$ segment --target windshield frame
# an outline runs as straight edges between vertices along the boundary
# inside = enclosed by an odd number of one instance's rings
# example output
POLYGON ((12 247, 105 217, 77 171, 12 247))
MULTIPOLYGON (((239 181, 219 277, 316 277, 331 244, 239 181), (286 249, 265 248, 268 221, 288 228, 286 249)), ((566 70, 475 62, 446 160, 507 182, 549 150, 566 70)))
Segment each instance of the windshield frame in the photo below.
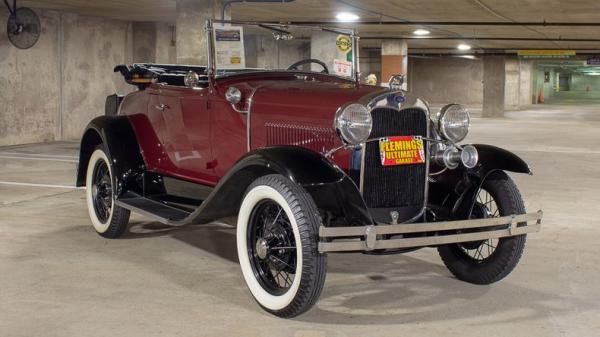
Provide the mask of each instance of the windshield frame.
MULTIPOLYGON (((355 51, 352 58, 353 73, 351 78, 332 74, 326 76, 338 77, 347 80, 351 80, 358 83, 360 79, 360 58, 359 53, 360 49, 359 42, 360 38, 355 28, 349 28, 327 27, 323 26, 290 24, 271 22, 237 21, 231 20, 223 20, 211 19, 206 21, 205 30, 207 34, 208 52, 208 61, 207 74, 209 78, 215 78, 217 74, 214 36, 214 24, 227 24, 247 26, 255 26, 267 29, 271 27, 275 30, 279 28, 288 27, 292 26, 312 29, 345 35, 352 39, 352 46, 355 51)), ((275 71, 280 72, 284 72, 287 70, 260 69, 256 69, 256 72, 275 71)), ((233 76, 235 72, 230 75, 223 75, 223 77, 233 76)), ((247 72, 253 72, 250 68, 247 72)), ((300 72, 291 70, 290 72, 300 72)))

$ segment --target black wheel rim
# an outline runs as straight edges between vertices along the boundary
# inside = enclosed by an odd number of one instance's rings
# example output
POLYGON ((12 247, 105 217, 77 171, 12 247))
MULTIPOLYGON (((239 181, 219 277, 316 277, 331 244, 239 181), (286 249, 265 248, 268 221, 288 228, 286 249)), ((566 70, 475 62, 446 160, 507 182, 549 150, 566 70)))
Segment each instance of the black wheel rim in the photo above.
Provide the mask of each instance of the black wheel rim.
MULTIPOLYGON (((458 244, 462 252, 475 262, 480 263, 484 262, 490 259, 495 253, 500 240, 495 238, 481 241, 458 244)), ((500 210, 493 196, 488 191, 481 189, 477 196, 477 200, 471 218, 477 219, 486 218, 501 217, 500 210)))
POLYGON ((110 176, 110 172, 107 163, 103 160, 99 160, 95 165, 93 173, 92 188, 92 196, 95 213, 99 221, 102 223, 108 222, 111 213, 113 200, 112 195, 112 184, 110 176))
POLYGON ((272 200, 263 200, 256 205, 251 213, 247 237, 248 254, 253 272, 261 287, 270 294, 278 296, 287 292, 291 287, 295 277, 297 261, 295 238, 290 221, 282 207, 272 200))

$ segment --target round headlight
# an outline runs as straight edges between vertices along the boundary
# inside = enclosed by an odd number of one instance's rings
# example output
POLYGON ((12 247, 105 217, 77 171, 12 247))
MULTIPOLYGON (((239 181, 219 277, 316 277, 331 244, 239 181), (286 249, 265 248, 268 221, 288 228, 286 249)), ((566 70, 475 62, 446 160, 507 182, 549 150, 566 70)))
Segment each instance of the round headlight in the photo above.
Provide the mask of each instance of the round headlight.
POLYGON ((452 142, 457 143, 465 139, 468 134, 470 126, 470 117, 466 108, 458 104, 451 104, 442 108, 438 116, 439 129, 442 135, 448 140, 452 142))
POLYGON ((352 145, 358 145, 367 141, 371 133, 372 127, 372 117, 368 109, 363 105, 354 103, 356 104, 351 104, 338 111, 335 118, 334 127, 342 138, 345 143, 352 145))

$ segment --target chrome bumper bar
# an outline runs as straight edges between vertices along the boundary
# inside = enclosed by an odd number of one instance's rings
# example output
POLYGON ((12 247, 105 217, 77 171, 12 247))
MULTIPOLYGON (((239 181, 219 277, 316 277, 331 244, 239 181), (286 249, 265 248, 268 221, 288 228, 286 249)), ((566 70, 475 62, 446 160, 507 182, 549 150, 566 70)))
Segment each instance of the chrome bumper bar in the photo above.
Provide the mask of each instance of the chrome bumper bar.
POLYGON ((391 225, 385 224, 357 227, 320 227, 319 234, 321 241, 319 245, 319 252, 370 251, 380 249, 390 249, 424 247, 456 243, 477 241, 498 238, 516 236, 540 231, 543 211, 533 213, 492 218, 455 221, 391 225), (381 239, 380 235, 393 235, 414 234, 416 233, 431 234, 419 237, 403 238, 381 239), (477 232, 440 235, 436 232, 445 231, 464 230, 467 229, 481 229, 477 232), (489 229, 497 226, 509 226, 502 229, 489 229))

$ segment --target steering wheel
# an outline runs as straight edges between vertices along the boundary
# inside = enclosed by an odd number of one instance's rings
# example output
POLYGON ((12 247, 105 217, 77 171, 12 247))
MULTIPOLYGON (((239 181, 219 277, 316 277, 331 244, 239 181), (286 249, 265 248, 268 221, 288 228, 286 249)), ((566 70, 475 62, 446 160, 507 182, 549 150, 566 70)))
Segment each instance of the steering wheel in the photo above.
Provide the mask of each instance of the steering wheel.
POLYGON ((324 62, 317 59, 305 59, 291 65, 287 70, 299 70, 298 68, 302 65, 314 63, 319 65, 324 68, 323 69, 322 73, 329 74, 329 70, 327 66, 324 62))

